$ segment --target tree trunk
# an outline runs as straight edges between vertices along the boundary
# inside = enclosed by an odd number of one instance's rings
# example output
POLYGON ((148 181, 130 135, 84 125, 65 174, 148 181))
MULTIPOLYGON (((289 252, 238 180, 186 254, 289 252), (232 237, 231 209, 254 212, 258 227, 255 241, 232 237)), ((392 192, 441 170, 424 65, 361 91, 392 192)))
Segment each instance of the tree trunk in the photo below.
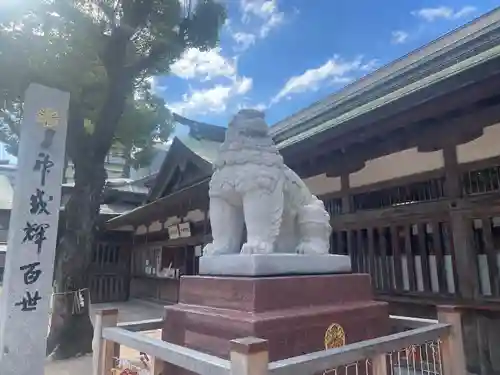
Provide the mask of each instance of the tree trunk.
POLYGON ((85 158, 81 158, 75 169, 75 185, 70 198, 65 208, 63 216, 65 221, 64 232, 59 243, 55 267, 55 294, 50 334, 48 339, 47 352, 57 359, 68 358, 92 352, 92 343, 93 329, 89 314, 90 308, 90 298, 88 269, 96 229, 102 190, 105 183, 106 175, 103 161, 88 159, 82 163, 85 158), (85 298, 85 307, 79 311, 75 311, 74 307, 75 291, 82 290, 85 298))
POLYGON ((55 268, 55 286, 56 297, 53 305, 52 322, 46 350, 56 359, 68 358, 92 352, 93 329, 89 314, 90 301, 88 268, 98 222, 100 205, 106 178, 104 163, 105 158, 110 149, 118 122, 123 112, 127 95, 132 92, 133 76, 127 75, 123 65, 128 38, 121 38, 112 43, 106 51, 110 54, 106 68, 108 76, 108 90, 97 120, 94 133, 86 134, 83 124, 83 115, 78 104, 70 102, 70 115, 68 127, 68 152, 74 164, 75 170, 75 185, 64 212, 65 227, 58 245, 55 268), (85 290, 87 298, 84 311, 73 312, 74 291, 85 290))

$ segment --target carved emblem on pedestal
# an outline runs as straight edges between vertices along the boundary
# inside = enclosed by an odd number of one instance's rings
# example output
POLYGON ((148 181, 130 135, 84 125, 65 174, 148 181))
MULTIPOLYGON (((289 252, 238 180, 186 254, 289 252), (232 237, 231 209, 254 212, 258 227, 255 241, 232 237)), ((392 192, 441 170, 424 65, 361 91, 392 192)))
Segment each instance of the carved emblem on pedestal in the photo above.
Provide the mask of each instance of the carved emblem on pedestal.
POLYGON ((336 323, 332 323, 328 328, 325 333, 324 340, 325 350, 335 348, 341 347, 345 345, 345 332, 343 327, 336 323))
MULTIPOLYGON (((334 323, 329 326, 325 332, 324 341, 325 350, 341 347, 345 345, 345 332, 342 326, 337 323, 334 323)), ((322 375, 337 374, 337 369, 332 369, 324 371, 322 375)))

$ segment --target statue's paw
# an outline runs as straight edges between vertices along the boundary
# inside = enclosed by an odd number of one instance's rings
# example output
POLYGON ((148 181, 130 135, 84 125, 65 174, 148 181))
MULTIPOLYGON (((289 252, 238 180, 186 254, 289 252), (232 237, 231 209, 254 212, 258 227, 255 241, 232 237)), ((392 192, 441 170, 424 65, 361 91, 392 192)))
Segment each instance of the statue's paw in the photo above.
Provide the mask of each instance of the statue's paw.
POLYGON ((296 248, 296 253, 299 254, 304 254, 308 253, 308 243, 302 242, 298 244, 296 248))
POLYGON ((328 254, 329 252, 329 247, 326 245, 317 243, 313 241, 305 241, 300 243, 299 243, 297 247, 296 248, 296 253, 299 254, 315 254, 319 255, 324 254, 328 254))
POLYGON ((213 256, 220 255, 235 253, 228 247, 217 247, 212 243, 208 243, 203 249, 203 255, 209 256, 213 256))
POLYGON ((244 254, 268 254, 273 253, 273 245, 270 244, 265 242, 247 242, 242 246, 241 253, 244 254))

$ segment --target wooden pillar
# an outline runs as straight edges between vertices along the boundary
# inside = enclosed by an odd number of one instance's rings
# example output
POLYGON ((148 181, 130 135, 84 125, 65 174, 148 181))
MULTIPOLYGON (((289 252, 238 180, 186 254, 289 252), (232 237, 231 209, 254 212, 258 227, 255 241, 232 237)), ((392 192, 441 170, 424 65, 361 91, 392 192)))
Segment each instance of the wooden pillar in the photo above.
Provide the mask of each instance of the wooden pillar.
POLYGON ((118 320, 118 309, 107 309, 98 311, 95 318, 94 325, 93 350, 93 375, 99 375, 110 374, 114 364, 115 358, 117 354, 117 350, 115 343, 107 341, 102 338, 102 332, 104 328, 117 326, 118 320))
POLYGON ((477 256, 473 242, 473 236, 471 223, 464 214, 460 171, 458 167, 458 162, 456 149, 456 145, 450 144, 443 147, 443 153, 446 182, 445 187, 447 196, 450 200, 450 225, 452 233, 454 256, 454 260, 456 271, 458 277, 455 281, 458 287, 458 291, 463 298, 470 299, 477 299, 480 293, 477 260, 477 256))
POLYGON ((444 371, 444 375, 467 375, 463 333, 462 328, 462 316, 460 310, 452 306, 438 306, 438 319, 440 323, 451 324, 451 330, 449 335, 442 339, 441 350, 442 363, 444 371))
POLYGON ((268 348, 268 343, 266 340, 250 337, 249 338, 237 339, 230 342, 231 346, 230 351, 231 371, 231 375, 266 375, 268 372, 269 357, 268 348))
POLYGON ((150 375, 163 375, 164 363, 163 361, 155 357, 153 357, 152 360, 152 365, 150 369, 150 375))
POLYGON ((352 201, 351 203, 350 192, 350 185, 349 172, 344 172, 340 175, 341 187, 342 211, 343 214, 349 213, 353 212, 352 201))

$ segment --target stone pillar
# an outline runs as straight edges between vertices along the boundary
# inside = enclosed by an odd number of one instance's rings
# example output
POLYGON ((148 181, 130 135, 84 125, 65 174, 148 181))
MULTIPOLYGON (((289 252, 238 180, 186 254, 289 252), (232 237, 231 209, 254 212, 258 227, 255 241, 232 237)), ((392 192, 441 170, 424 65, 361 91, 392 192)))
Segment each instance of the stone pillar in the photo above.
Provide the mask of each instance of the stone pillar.
POLYGON ((65 160, 65 150, 69 101, 69 94, 58 90, 31 83, 25 95, 24 108, 24 116, 21 127, 16 188, 10 221, 6 267, 0 313, 0 366, 2 375, 43 375, 46 352, 46 343, 50 311, 55 254, 61 198, 61 185, 65 160))

